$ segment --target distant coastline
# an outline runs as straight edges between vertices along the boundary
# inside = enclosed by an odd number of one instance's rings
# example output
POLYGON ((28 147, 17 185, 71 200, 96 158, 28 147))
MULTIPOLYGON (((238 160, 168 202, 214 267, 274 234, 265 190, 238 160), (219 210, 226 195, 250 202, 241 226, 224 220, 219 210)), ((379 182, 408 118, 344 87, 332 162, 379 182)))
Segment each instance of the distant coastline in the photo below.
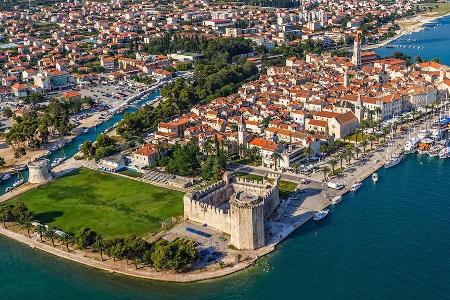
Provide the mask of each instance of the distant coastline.
POLYGON ((424 25, 431 23, 439 19, 444 18, 450 16, 450 12, 445 14, 436 16, 428 17, 423 16, 425 15, 419 15, 412 18, 402 20, 398 23, 401 28, 400 30, 394 37, 373 45, 363 45, 362 48, 364 50, 374 50, 385 46, 406 35, 413 33, 422 31, 424 29, 424 25), (403 25, 409 22, 415 22, 415 24, 407 25, 403 25))

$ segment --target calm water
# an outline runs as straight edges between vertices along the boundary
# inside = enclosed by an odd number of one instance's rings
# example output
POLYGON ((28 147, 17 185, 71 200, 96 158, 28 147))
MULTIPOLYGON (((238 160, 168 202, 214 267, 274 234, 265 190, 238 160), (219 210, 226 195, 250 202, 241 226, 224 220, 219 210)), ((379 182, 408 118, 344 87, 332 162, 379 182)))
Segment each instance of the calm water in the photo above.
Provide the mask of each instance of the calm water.
MULTIPOLYGON (((133 106, 128 107, 123 113, 117 114, 110 119, 100 124, 95 127, 89 129, 88 133, 81 134, 74 138, 72 142, 66 145, 62 148, 63 152, 60 150, 54 152, 49 156, 49 160, 52 161, 56 158, 60 157, 64 154, 69 158, 75 155, 79 151, 78 147, 86 141, 94 141, 100 133, 101 134, 106 129, 111 128, 115 123, 120 121, 123 117, 125 112, 132 112, 136 111, 138 107, 145 105, 147 102, 152 101, 158 96, 160 95, 160 91, 158 90, 148 95, 149 96, 144 99, 138 102, 133 106)), ((13 184, 17 179, 19 175, 14 175, 8 180, 0 183, 0 194, 3 194, 6 188, 13 185, 13 184)), ((28 170, 24 170, 21 174, 27 181, 28 178, 28 170)))
POLYGON ((172 284, 138 280, 109 274, 74 264, 31 249, 0 237, 0 299, 178 299, 271 299, 277 297, 281 299, 360 299, 448 299, 450 292, 450 217, 449 184, 450 162, 424 156, 410 156, 398 167, 379 171, 380 179, 375 185, 368 179, 357 193, 346 195, 341 203, 332 208, 332 214, 321 225, 311 221, 301 228, 274 253, 263 259, 273 267, 268 273, 261 267, 255 267, 224 279, 194 284, 172 284))
MULTIPOLYGON (((450 162, 428 157, 410 156, 400 166, 387 170, 379 170, 380 180, 376 185, 367 180, 357 194, 347 194, 341 203, 332 209, 332 213, 321 225, 311 221, 297 231, 272 254, 263 259, 262 264, 267 262, 274 268, 266 273, 262 267, 255 267, 223 279, 193 284, 173 284, 139 280, 109 274, 88 268, 36 251, 0 236, 0 300, 15 299, 170 299, 289 299, 450 299, 450 183, 450 162)), ((442 62, 450 64, 449 18, 440 20, 441 26, 406 37, 422 41, 416 43, 426 47, 417 54, 404 51, 409 55, 420 55, 427 58, 440 57, 442 62)))
POLYGON ((450 52, 449 48, 450 42, 450 15, 437 20, 435 22, 425 25, 425 29, 419 32, 404 36, 396 40, 388 45, 396 47, 394 48, 389 48, 383 47, 376 50, 376 53, 382 56, 391 56, 394 52, 399 51, 413 58, 419 56, 424 59, 429 60, 435 58, 439 58, 441 62, 450 65, 450 52), (417 49, 418 45, 421 49, 417 49))

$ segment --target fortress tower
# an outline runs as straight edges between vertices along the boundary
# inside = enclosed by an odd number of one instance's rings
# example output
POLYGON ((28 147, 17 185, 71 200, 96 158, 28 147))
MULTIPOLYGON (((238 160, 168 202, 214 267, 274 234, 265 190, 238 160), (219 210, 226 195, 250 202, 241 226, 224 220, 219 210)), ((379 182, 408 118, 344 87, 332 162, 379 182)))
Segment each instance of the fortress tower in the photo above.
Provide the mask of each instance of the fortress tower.
POLYGON ((245 191, 241 191, 233 195, 230 201, 231 217, 231 235, 230 244, 239 249, 250 250, 257 249, 265 245, 264 216, 264 202, 261 197, 245 191))
POLYGON ((352 63, 356 66, 360 66, 361 64, 361 45, 362 35, 362 31, 359 30, 356 35, 354 42, 353 53, 352 59, 352 63))
POLYGON ((44 183, 49 181, 53 178, 49 170, 49 160, 47 159, 43 159, 41 160, 33 161, 28 163, 29 173, 29 177, 28 182, 33 183, 44 183))

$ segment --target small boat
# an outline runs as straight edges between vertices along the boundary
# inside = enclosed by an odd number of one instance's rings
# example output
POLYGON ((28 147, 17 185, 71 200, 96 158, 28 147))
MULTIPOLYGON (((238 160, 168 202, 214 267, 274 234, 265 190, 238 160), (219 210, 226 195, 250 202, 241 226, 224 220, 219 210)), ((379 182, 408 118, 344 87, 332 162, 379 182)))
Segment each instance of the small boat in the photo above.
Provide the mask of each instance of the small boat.
POLYGON ((450 158, 450 147, 445 147, 447 148, 443 148, 439 153, 439 158, 441 159, 450 158))
POLYGON ((7 173, 3 175, 1 179, 3 181, 7 180, 11 178, 11 174, 9 173, 7 173))
POLYGON ((373 173, 371 177, 373 182, 377 182, 379 178, 378 179, 378 174, 377 173, 373 173))
POLYGON ((6 193, 14 189, 14 187, 10 186, 11 187, 7 187, 5 190, 6 193))
POLYGON ((405 154, 401 153, 400 154, 394 155, 385 163, 384 168, 389 168, 393 167, 397 165, 403 160, 405 154))
POLYGON ((331 202, 333 203, 331 204, 339 204, 337 203, 341 202, 342 198, 342 196, 337 196, 333 198, 332 198, 331 202))
POLYGON ((24 180, 23 179, 19 179, 13 183, 13 187, 17 187, 23 184, 24 182, 24 180))
POLYGON ((355 192, 362 187, 363 184, 361 182, 357 182, 353 184, 350 189, 351 192, 355 192))
POLYGON ((325 209, 323 210, 322 210, 315 212, 313 218, 315 221, 319 221, 325 218, 329 213, 329 209, 325 209))

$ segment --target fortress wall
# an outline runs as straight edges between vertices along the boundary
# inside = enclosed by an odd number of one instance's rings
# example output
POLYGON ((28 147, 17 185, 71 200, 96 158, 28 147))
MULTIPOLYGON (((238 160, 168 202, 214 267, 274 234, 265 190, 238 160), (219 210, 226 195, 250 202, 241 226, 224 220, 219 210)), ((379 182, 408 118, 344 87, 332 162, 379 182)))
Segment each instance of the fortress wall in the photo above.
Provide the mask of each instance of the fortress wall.
POLYGON ((184 219, 188 220, 202 224, 206 224, 209 226, 226 233, 230 235, 230 223, 229 210, 224 210, 220 208, 207 204, 203 202, 197 201, 185 196, 184 201, 184 219))
POLYGON ((249 250, 257 249, 265 245, 264 218, 264 206, 262 205, 251 207, 241 207, 233 203, 231 204, 231 238, 230 243, 238 249, 249 250))
POLYGON ((217 207, 218 206, 227 201, 231 196, 233 192, 233 190, 231 186, 221 186, 208 194, 204 194, 202 197, 198 198, 197 197, 197 201, 210 205, 217 207))
POLYGON ((277 186, 267 192, 267 194, 263 197, 264 205, 264 218, 268 218, 278 206, 280 203, 279 191, 279 187, 277 186))

